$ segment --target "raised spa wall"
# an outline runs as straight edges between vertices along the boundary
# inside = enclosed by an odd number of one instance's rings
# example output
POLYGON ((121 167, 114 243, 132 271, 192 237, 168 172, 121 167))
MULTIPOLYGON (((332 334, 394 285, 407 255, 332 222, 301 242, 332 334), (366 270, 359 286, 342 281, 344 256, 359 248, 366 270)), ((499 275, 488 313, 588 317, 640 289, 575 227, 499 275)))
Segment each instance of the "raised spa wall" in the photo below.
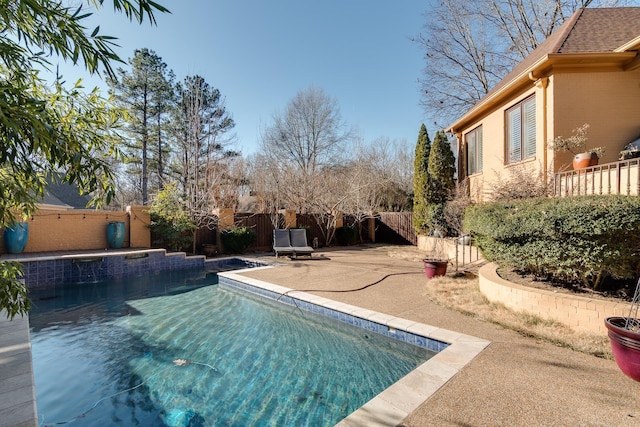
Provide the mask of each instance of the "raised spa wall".
POLYGON ((20 259, 15 259, 22 263, 24 272, 23 279, 28 288, 34 288, 59 285, 67 283, 78 283, 120 279, 130 277, 149 275, 169 271, 193 269, 209 269, 226 270, 225 266, 243 264, 247 267, 262 265, 251 261, 237 258, 219 258, 213 259, 202 256, 187 256, 183 252, 168 253, 163 249, 142 250, 80 254, 32 257, 20 259))

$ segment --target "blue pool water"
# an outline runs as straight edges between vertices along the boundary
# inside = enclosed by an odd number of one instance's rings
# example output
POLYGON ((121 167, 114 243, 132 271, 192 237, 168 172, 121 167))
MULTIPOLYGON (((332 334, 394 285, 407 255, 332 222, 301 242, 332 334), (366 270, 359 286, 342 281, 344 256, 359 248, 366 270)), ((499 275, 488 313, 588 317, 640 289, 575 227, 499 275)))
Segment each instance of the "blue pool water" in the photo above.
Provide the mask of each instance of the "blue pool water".
POLYGON ((32 291, 34 306, 30 319, 36 396, 41 426, 69 422, 80 426, 332 426, 433 355, 429 351, 240 291, 217 283, 217 275, 199 272, 183 272, 118 281, 71 285, 32 291))

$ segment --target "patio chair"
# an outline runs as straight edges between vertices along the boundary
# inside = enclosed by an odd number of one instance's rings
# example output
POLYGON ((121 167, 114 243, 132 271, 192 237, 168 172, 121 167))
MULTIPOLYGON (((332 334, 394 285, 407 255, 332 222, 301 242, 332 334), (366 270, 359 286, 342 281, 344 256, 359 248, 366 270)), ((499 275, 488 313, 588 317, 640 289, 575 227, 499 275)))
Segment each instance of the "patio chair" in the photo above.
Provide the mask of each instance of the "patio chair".
POLYGON ((294 251, 290 242, 290 235, 288 229, 273 229, 273 249, 277 258, 282 254, 294 254, 294 251))
POLYGON ((313 248, 309 246, 307 242, 306 231, 305 229, 290 229, 290 240, 292 248, 294 252, 294 256, 301 255, 308 255, 311 257, 314 250, 313 248))

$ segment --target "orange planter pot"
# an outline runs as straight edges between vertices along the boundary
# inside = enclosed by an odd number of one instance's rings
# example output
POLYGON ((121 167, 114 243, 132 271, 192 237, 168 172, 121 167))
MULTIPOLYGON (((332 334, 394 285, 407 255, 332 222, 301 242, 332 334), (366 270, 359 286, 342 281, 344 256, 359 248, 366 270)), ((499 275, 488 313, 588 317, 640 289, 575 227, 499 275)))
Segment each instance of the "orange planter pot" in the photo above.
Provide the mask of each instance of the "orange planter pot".
POLYGON ((597 154, 593 153, 581 153, 576 155, 573 159, 573 166, 574 170, 581 169, 589 167, 598 165, 599 158, 598 158, 597 154))

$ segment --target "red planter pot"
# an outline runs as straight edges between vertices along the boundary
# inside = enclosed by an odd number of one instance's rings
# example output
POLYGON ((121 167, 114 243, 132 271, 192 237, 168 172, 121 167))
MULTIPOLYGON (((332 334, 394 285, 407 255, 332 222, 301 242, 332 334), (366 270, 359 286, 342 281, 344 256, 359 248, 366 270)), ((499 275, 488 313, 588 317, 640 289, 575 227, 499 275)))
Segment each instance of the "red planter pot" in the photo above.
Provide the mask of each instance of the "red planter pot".
POLYGON ((618 366, 623 373, 636 381, 640 381, 640 333, 625 329, 626 318, 622 317, 610 317, 605 319, 605 325, 608 330, 608 334, 610 341, 613 354, 616 362, 618 366))
POLYGON ((434 277, 441 276, 445 276, 447 269, 448 261, 434 260, 427 259, 423 259, 424 270, 426 277, 430 279, 434 277))

